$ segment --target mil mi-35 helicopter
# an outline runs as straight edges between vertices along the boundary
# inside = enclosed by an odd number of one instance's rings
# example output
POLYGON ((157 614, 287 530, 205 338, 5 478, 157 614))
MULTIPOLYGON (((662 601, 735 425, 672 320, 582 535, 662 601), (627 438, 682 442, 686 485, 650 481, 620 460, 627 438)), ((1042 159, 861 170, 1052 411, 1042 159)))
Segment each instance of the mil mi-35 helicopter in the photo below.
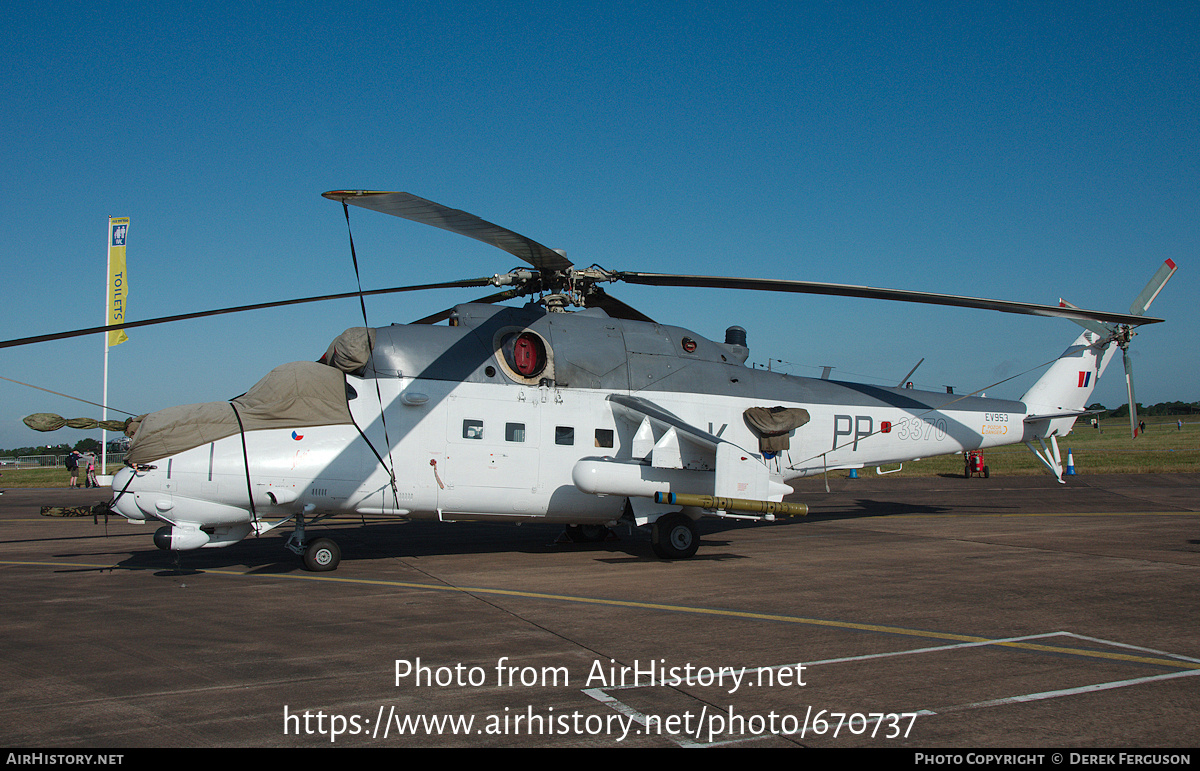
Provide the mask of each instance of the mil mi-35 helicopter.
MULTIPOLYGON (((131 520, 160 520, 155 545, 172 550, 224 547, 292 522, 287 545, 313 571, 336 569, 341 551, 331 538, 308 538, 306 528, 331 516, 369 514, 424 519, 562 523, 578 541, 599 538, 619 522, 650 528, 653 551, 666 560, 691 557, 699 545, 695 522, 703 516, 766 519, 807 512, 803 504, 782 502, 795 479, 836 469, 859 468, 1024 442, 1061 482, 1063 468, 1055 437, 1068 434, 1117 348, 1124 352, 1133 430, 1137 431, 1128 348, 1135 326, 1162 321, 1143 315, 1176 268, 1168 259, 1126 314, 906 291, 796 281, 639 273, 575 267, 563 254, 478 217, 400 192, 332 191, 324 197, 352 205, 446 229, 498 247, 532 266, 485 278, 356 293, 337 297, 448 287, 495 286, 503 291, 411 323, 370 329, 353 327, 334 340, 320 361, 284 364, 232 401, 170 408, 135 419, 127 466, 114 475, 111 510, 131 520), (732 288, 887 299, 1075 319, 1086 329, 1019 401, 807 378, 750 368, 745 330, 730 326, 722 343, 653 320, 605 292, 599 284, 618 281, 655 286, 732 288), (522 308, 495 304, 527 294, 540 297, 522 308)), ((271 303, 122 325, 128 327, 287 303, 271 303)))

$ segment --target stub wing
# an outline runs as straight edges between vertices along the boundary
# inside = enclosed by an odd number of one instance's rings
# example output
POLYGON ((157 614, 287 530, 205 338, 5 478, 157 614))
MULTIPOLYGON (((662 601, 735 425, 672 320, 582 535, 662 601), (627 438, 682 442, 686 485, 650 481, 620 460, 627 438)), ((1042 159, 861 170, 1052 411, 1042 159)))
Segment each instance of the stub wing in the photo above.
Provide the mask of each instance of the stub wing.
POLYGON ((636 426, 630 459, 584 458, 574 467, 573 480, 579 489, 596 495, 621 495, 631 499, 638 519, 652 521, 655 516, 683 505, 718 511, 753 511, 759 513, 773 513, 768 504, 779 501, 794 490, 772 475, 763 458, 682 419, 663 407, 642 397, 615 394, 608 397, 616 414, 636 426), (657 498, 662 504, 650 504, 657 498))

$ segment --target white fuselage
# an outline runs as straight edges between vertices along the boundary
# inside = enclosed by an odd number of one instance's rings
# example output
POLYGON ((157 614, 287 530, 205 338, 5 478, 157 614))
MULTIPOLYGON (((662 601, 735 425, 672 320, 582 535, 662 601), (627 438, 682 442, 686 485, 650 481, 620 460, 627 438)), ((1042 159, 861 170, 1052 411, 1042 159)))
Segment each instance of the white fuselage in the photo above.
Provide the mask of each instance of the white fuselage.
MULTIPOLYGON (((625 500, 616 493, 600 496, 577 488, 571 473, 586 458, 630 459, 636 424, 617 416, 608 398, 612 391, 535 385, 464 383, 401 377, 366 380, 347 376, 357 395, 349 404, 356 424, 253 431, 229 436, 157 461, 151 470, 121 470, 114 480, 115 509, 129 519, 153 519, 212 528, 285 518, 298 512, 384 514, 417 518, 527 520, 583 524, 610 523, 621 515, 625 500), (386 467, 395 469, 395 490, 386 467), (388 406, 380 420, 380 402, 388 406)), ((809 411, 812 421, 793 432, 790 448, 765 461, 771 477, 782 482, 832 469, 884 464, 1027 440, 1022 403, 987 400, 988 409, 979 409, 980 400, 967 398, 936 411, 918 403, 921 392, 880 389, 898 396, 898 405, 823 405, 766 396, 746 397, 647 391, 638 393, 686 422, 758 456, 758 438, 741 417, 746 407, 768 405, 803 407, 809 411)), ((692 478, 682 472, 663 492, 713 493, 702 488, 705 469, 692 466, 692 478)), ((775 374, 770 378, 779 382, 803 380, 775 374)))

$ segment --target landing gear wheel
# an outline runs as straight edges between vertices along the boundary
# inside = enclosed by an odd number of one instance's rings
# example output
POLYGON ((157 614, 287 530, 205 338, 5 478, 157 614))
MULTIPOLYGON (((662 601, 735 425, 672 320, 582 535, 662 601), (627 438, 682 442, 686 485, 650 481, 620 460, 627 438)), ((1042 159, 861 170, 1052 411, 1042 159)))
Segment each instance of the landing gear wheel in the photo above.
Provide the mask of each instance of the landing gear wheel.
POLYGON ((651 538, 652 547, 656 555, 663 559, 684 559, 692 557, 697 551, 700 540, 693 520, 680 512, 662 516, 653 523, 651 538))
POLYGON ((318 538, 311 542, 304 551, 304 564, 307 569, 314 572, 332 571, 337 567, 340 561, 340 547, 333 540, 326 538, 318 538))

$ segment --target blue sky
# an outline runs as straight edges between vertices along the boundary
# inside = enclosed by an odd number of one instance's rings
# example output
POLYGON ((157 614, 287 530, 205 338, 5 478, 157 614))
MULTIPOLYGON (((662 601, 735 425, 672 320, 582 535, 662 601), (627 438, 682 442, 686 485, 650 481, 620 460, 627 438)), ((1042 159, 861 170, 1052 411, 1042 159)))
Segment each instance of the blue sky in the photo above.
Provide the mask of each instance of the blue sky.
MULTIPOLYGON (((436 2, 125 4, 30 3, 9 13, 1 123, 6 339, 96 325, 104 318, 104 234, 108 216, 129 216, 130 319, 355 289, 342 208, 319 195, 330 189, 400 189, 467 211, 565 251, 576 264, 627 270, 794 278, 1052 303, 1062 296, 1081 306, 1123 311, 1165 258, 1181 269, 1150 311, 1168 323, 1144 328, 1133 349, 1139 402, 1200 399, 1196 264, 1200 233, 1200 5, 1193 3, 470 3, 436 2)), ((1052 359, 1077 335, 1069 321, 834 298, 619 286, 610 291, 661 320, 719 340, 731 323, 747 327, 752 361, 808 376, 831 364, 835 376, 892 385, 924 356, 914 379, 920 387, 973 391, 1052 359)), ((356 300, 136 330, 110 354, 110 405, 133 413, 236 396, 279 362, 317 358, 336 334, 362 321, 356 300)), ((515 258, 465 238, 371 212, 353 211, 352 226, 366 289, 488 275, 514 267, 515 258)), ((99 402, 104 343, 97 337, 0 350, 0 375, 99 402)), ((83 432, 38 434, 19 423, 31 411, 93 417, 91 407, 0 380, 0 447, 79 440, 83 432)), ((371 325, 409 321, 482 293, 467 290, 368 299, 371 325)), ((1111 407, 1125 400, 1119 361, 1095 394, 1111 407)), ((1031 373, 987 393, 1017 398, 1037 375, 1031 373)))

